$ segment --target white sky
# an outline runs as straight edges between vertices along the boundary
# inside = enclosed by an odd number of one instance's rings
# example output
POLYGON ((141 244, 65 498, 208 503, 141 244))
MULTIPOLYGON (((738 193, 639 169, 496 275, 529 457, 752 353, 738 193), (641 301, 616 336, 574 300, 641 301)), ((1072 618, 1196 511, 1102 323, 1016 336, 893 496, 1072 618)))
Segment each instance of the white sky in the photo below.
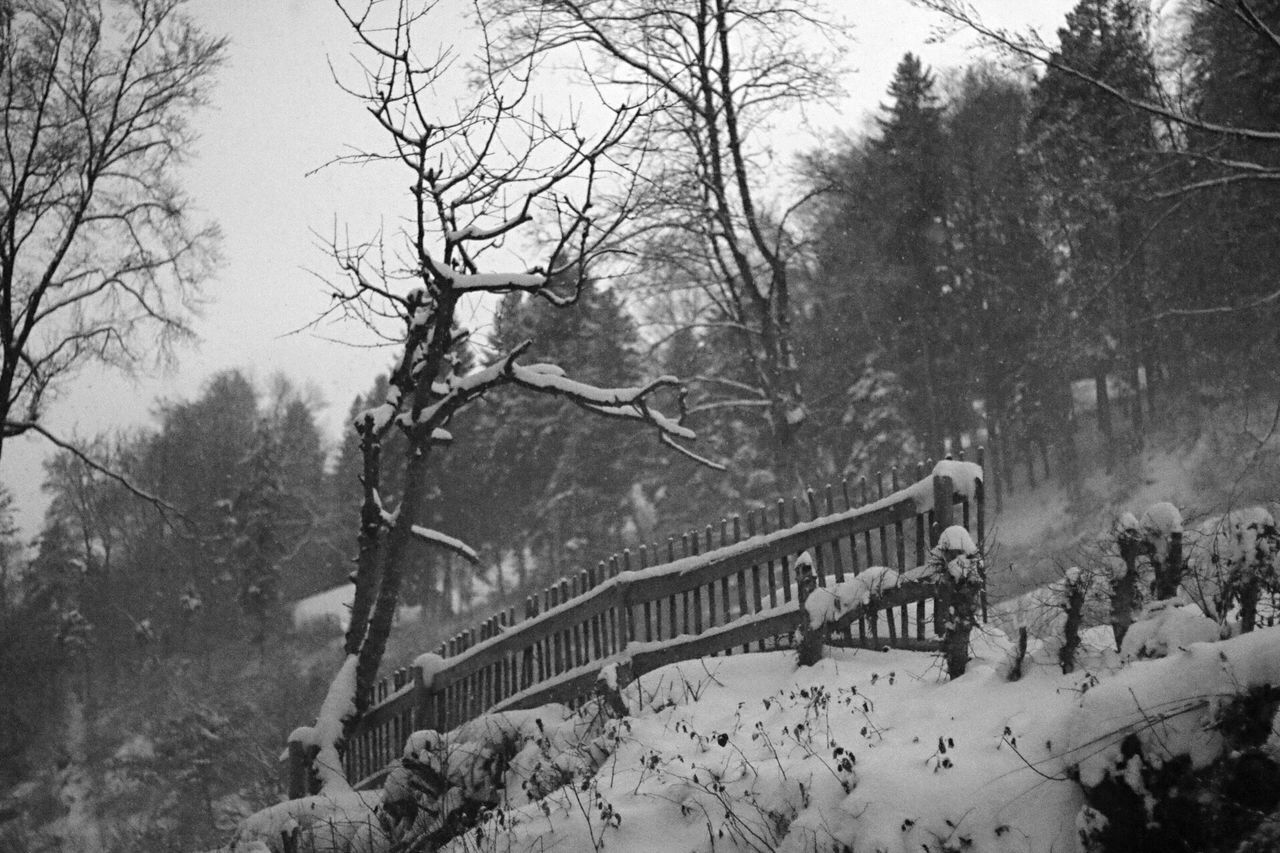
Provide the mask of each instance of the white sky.
MULTIPOLYGON (((328 305, 321 277, 332 270, 323 251, 323 236, 349 228, 354 237, 367 236, 382 222, 390 229, 405 206, 404 180, 368 170, 340 166, 306 174, 352 146, 375 146, 381 141, 361 106, 334 86, 329 64, 349 61, 352 40, 337 8, 324 0, 192 0, 189 10, 209 32, 230 36, 229 62, 219 75, 211 107, 197 117, 201 138, 185 182, 202 215, 221 224, 225 262, 205 292, 209 301, 196 325, 202 343, 181 351, 175 371, 130 380, 95 370, 86 371, 53 401, 45 424, 67 437, 150 425, 155 398, 190 398, 217 370, 238 367, 263 382, 278 371, 318 393, 327 405, 320 415, 327 439, 336 444, 349 403, 390 363, 390 352, 360 346, 373 341, 356 326, 333 326, 291 334, 317 317, 328 305)), ((817 144, 821 131, 859 128, 882 101, 896 65, 905 51, 917 52, 938 71, 965 63, 959 38, 943 44, 925 44, 939 20, 901 0, 827 0, 854 25, 846 106, 820 119, 814 135, 790 134, 783 150, 803 150, 817 144)), ((33 437, 8 441, 0 467, 0 479, 15 492, 24 533, 34 537, 48 499, 39 490, 48 445, 33 437)), ((1059 26, 1071 0, 980 0, 975 5, 991 23, 1037 26, 1047 35, 1059 26)), ((439 31, 446 35, 465 26, 448 8, 439 20, 439 31)))

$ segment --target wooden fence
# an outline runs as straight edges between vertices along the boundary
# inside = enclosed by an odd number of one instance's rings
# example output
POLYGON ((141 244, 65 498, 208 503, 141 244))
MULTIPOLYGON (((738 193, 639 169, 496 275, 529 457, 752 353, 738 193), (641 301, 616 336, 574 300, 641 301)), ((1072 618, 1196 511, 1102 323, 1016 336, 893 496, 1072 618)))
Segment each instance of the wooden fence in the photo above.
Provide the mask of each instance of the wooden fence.
MULTIPOLYGON (((668 541, 663 549, 642 546, 635 552, 626 551, 526 599, 522 621, 509 609, 439 646, 444 665, 427 680, 419 668, 400 669, 377 685, 372 705, 353 733, 343 757, 347 776, 357 788, 377 787, 410 733, 423 728, 445 732, 486 712, 535 707, 549 702, 580 703, 593 695, 600 672, 610 664, 623 664, 633 679, 671 662, 723 654, 790 647, 804 611, 797 595, 796 557, 810 551, 819 584, 837 583, 873 564, 904 570, 921 565, 942 527, 961 522, 981 544, 984 532, 982 488, 958 490, 946 474, 924 474, 930 467, 917 466, 915 483, 899 490, 896 472, 872 494, 866 481, 804 494, 807 520, 801 520, 800 502, 779 500, 774 511, 756 510, 668 541)), ((934 650, 938 642, 929 628, 931 590, 917 587, 889 592, 858 622, 833 629, 826 641, 839 645, 934 650)), ((292 770, 290 788, 298 788, 303 775, 292 770)))

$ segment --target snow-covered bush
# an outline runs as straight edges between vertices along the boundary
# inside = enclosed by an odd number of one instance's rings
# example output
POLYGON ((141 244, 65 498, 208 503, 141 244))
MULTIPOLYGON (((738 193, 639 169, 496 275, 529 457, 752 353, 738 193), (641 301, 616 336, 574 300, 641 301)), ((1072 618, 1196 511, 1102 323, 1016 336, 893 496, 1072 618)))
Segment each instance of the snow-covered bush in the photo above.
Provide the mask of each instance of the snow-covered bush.
POLYGON ((402 759, 392 767, 384 784, 381 806, 393 837, 438 844, 473 826, 482 814, 493 810, 513 808, 541 800, 551 792, 590 776, 611 751, 619 734, 618 721, 608 716, 600 703, 592 701, 575 712, 562 705, 548 705, 535 709, 487 714, 443 735, 431 730, 415 732, 407 739, 402 759))
MULTIPOLYGON (((1177 850, 1220 851, 1276 849, 1267 845, 1270 819, 1280 804, 1280 765, 1274 748, 1280 679, 1280 631, 1273 629, 1225 641, 1195 645, 1163 660, 1137 663, 1087 692, 1069 723, 1068 747, 1089 803, 1078 822, 1082 848, 1087 851, 1177 850)), ((1165 606, 1167 615, 1184 609, 1165 606)), ((1138 633, 1144 622, 1138 622, 1131 635, 1138 633)))
POLYGON ((1150 506, 1144 513, 1140 522, 1140 526, 1146 554, 1151 562, 1154 573, 1152 593, 1156 599, 1173 598, 1177 593, 1184 567, 1182 548, 1183 525, 1180 511, 1171 502, 1159 502, 1150 506))
POLYGON ((847 614, 860 612, 889 590, 897 588, 900 580, 900 574, 891 568, 880 566, 872 566, 848 579, 829 587, 817 588, 805 601, 805 608, 808 614, 810 627, 815 628, 838 621, 847 614))
POLYGON ((970 633, 978 624, 978 604, 983 583, 981 554, 967 530, 960 525, 953 525, 942 532, 926 563, 929 578, 936 586, 943 615, 943 649, 950 677, 955 678, 964 673, 968 661, 970 633))
POLYGON ((1220 638, 1217 623, 1206 617, 1195 604, 1179 604, 1175 598, 1150 602, 1144 607, 1138 620, 1131 625, 1121 645, 1120 652, 1122 661, 1167 657, 1172 652, 1198 642, 1210 642, 1220 638))
POLYGON ((1280 590, 1280 536, 1272 512, 1262 505, 1235 510, 1210 518, 1199 524, 1189 536, 1188 549, 1189 573, 1183 584, 1187 593, 1207 613, 1225 625, 1231 619, 1236 608, 1241 632, 1252 631, 1258 622, 1258 606, 1263 592, 1280 590))
POLYGON ((1111 593, 1111 621, 1117 650, 1121 646, 1141 601, 1141 592, 1138 559, 1145 549, 1145 544, 1140 523, 1132 513, 1126 512, 1118 517, 1113 528, 1114 539, 1120 559, 1119 564, 1114 564, 1110 579, 1111 593))
POLYGON ((1074 669, 1076 652, 1080 644, 1080 635, 1086 598, 1092 583, 1092 577, 1074 565, 1066 571, 1060 581, 1055 585, 1061 597, 1060 606, 1064 613, 1063 640, 1059 653, 1059 662, 1064 673, 1070 673, 1074 669))

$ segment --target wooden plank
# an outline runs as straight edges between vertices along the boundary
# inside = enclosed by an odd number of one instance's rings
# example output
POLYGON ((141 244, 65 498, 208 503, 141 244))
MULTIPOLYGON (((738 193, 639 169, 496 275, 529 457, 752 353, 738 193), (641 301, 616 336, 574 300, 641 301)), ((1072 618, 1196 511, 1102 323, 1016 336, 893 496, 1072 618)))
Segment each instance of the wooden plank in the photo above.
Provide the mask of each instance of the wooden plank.
POLYGON ((704 636, 692 638, 678 643, 666 644, 658 649, 642 651, 631 656, 633 677, 638 677, 670 663, 710 656, 724 650, 748 641, 789 633, 794 630, 800 619, 798 611, 784 610, 772 616, 719 630, 704 636))
MULTIPOLYGON (((619 596, 611 596, 609 606, 605 614, 605 621, 608 628, 610 640, 606 645, 609 653, 615 653, 620 650, 624 642, 623 637, 624 630, 622 620, 623 615, 618 605, 620 600, 619 596)), ((615 578, 619 573, 620 569, 619 556, 615 554, 610 557, 608 564, 608 578, 615 578)))
MULTIPOLYGON (((602 639, 602 621, 599 615, 589 616, 592 654, 596 659, 604 656, 604 645, 602 639)), ((591 567, 586 570, 588 589, 594 590, 602 580, 596 567, 591 567)))
MULTIPOLYGON (((905 545, 905 534, 904 519, 900 518, 893 521, 893 526, 895 549, 895 568, 900 572, 907 571, 905 545)), ((904 639, 909 637, 909 616, 906 603, 900 606, 900 629, 901 635, 904 639)), ((891 487, 894 492, 898 491, 898 468, 894 465, 891 469, 891 487)), ((890 613, 891 622, 894 616, 890 613)))
MULTIPOLYGON (((915 560, 916 566, 924 565, 926 558, 926 530, 927 520, 925 514, 919 513, 915 516, 915 560)), ((916 609, 916 636, 918 640, 925 640, 926 615, 925 598, 917 600, 916 609)))
MULTIPOLYGON (((767 568, 767 584, 770 607, 776 607, 778 603, 778 589, 775 571, 775 564, 774 559, 767 555, 756 555, 757 560, 760 556, 765 556, 767 568)), ((761 530, 762 534, 768 534, 769 530, 767 509, 762 507, 759 516, 761 530)), ((761 650, 765 649, 762 642, 761 650)))
MULTIPOLYGON (((700 635, 703 630, 703 584, 699 583, 692 589, 692 604, 694 624, 693 634, 700 635)), ((692 535, 693 556, 698 556, 700 552, 699 547, 699 538, 697 532, 693 530, 692 535)))
MULTIPOLYGON (((643 641, 649 642, 655 639, 653 619, 652 602, 646 601, 643 604, 643 641)), ((641 544, 639 548, 640 569, 648 568, 648 551, 645 545, 641 544)))
MULTIPOLYGON (((896 648, 900 650, 927 652, 933 653, 940 650, 940 640, 923 640, 912 637, 899 637, 896 648)), ((828 640, 828 645, 844 648, 860 648, 879 651, 887 648, 886 644, 870 639, 854 639, 850 640, 838 639, 828 640)))
MULTIPOLYGON (((673 594, 668 600, 668 616, 665 637, 670 638, 677 636, 679 632, 677 627, 678 623, 677 616, 677 596, 673 594)), ((668 559, 668 563, 675 562, 674 537, 669 536, 667 545, 668 559)))
MULTIPOLYGON (((731 576, 727 573, 721 577, 720 585, 721 625, 729 624, 733 620, 732 605, 730 596, 731 576)), ((728 518, 722 518, 720 522, 720 546, 724 548, 731 544, 728 534, 728 518)))
MULTIPOLYGON (((782 584, 782 594, 784 602, 790 602, 792 598, 792 583, 790 561, 791 550, 781 555, 779 560, 782 584)), ((778 518, 778 530, 787 529, 786 516, 786 503, 783 499, 779 499, 777 504, 778 518)))
POLYGON ((534 708, 551 703, 560 703, 572 706, 578 704, 582 698, 593 694, 600 671, 608 664, 602 661, 598 666, 592 666, 582 673, 566 679, 548 684, 544 688, 512 698, 491 708, 490 713, 534 708))
MULTIPOLYGON (((842 554, 842 537, 837 537, 832 541, 833 569, 835 582, 839 583, 845 581, 842 554)), ((836 514, 832 485, 828 482, 825 486, 825 508, 828 515, 836 514)))
MULTIPOLYGON (((623 603, 619 609, 621 636, 618 642, 618 651, 624 649, 636 636, 634 608, 624 594, 617 599, 623 603)), ((621 570, 629 575, 632 570, 631 551, 625 547, 622 552, 622 561, 621 570)))
MULTIPOLYGON (((762 589, 761 568, 758 563, 753 563, 750 568, 751 580, 751 613, 759 613, 762 608, 762 589)), ((755 536, 755 513, 748 509, 747 518, 747 532, 749 538, 755 536)), ((744 651, 750 651, 749 643, 744 647, 744 651)))
POLYGON ((359 737, 365 732, 369 732, 383 725, 396 714, 401 712, 404 708, 412 707, 414 699, 412 685, 408 685, 404 688, 390 695, 368 709, 353 733, 353 738, 359 737))
MULTIPOLYGON (((563 645, 562 671, 567 671, 575 666, 576 650, 574 640, 574 632, 577 626, 576 619, 582 617, 568 610, 566 617, 562 622, 562 629, 560 633, 563 645)), ((560 602, 567 602, 572 599, 570 583, 567 578, 563 577, 559 580, 560 602)))

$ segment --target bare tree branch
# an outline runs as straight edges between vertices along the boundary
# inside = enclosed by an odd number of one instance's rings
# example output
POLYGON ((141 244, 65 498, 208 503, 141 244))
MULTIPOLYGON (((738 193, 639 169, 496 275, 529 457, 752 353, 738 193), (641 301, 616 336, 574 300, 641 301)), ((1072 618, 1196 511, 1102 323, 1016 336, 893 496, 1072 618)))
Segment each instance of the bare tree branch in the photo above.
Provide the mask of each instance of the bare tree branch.
POLYGON ((73 443, 65 441, 38 423, 29 422, 24 424, 14 425, 22 427, 23 432, 29 431, 37 433, 57 447, 71 454, 93 470, 105 476, 125 488, 129 493, 153 506, 168 525, 170 516, 175 517, 190 525, 195 523, 178 508, 163 499, 140 488, 123 475, 96 460, 73 443))
POLYGON ((187 199, 176 186, 177 165, 192 139, 188 116, 206 102, 210 82, 224 55, 226 40, 205 36, 181 14, 182 0, 129 3, 107 0, 13 0, 0 15, 0 103, 5 117, 0 145, 0 399, 4 436, 15 435, 16 423, 39 421, 47 393, 86 361, 95 360, 127 369, 137 365, 146 351, 163 358, 175 342, 193 336, 188 324, 201 285, 216 264, 217 229, 191 223, 187 199), (142 335, 156 346, 137 348, 132 342, 142 335))

